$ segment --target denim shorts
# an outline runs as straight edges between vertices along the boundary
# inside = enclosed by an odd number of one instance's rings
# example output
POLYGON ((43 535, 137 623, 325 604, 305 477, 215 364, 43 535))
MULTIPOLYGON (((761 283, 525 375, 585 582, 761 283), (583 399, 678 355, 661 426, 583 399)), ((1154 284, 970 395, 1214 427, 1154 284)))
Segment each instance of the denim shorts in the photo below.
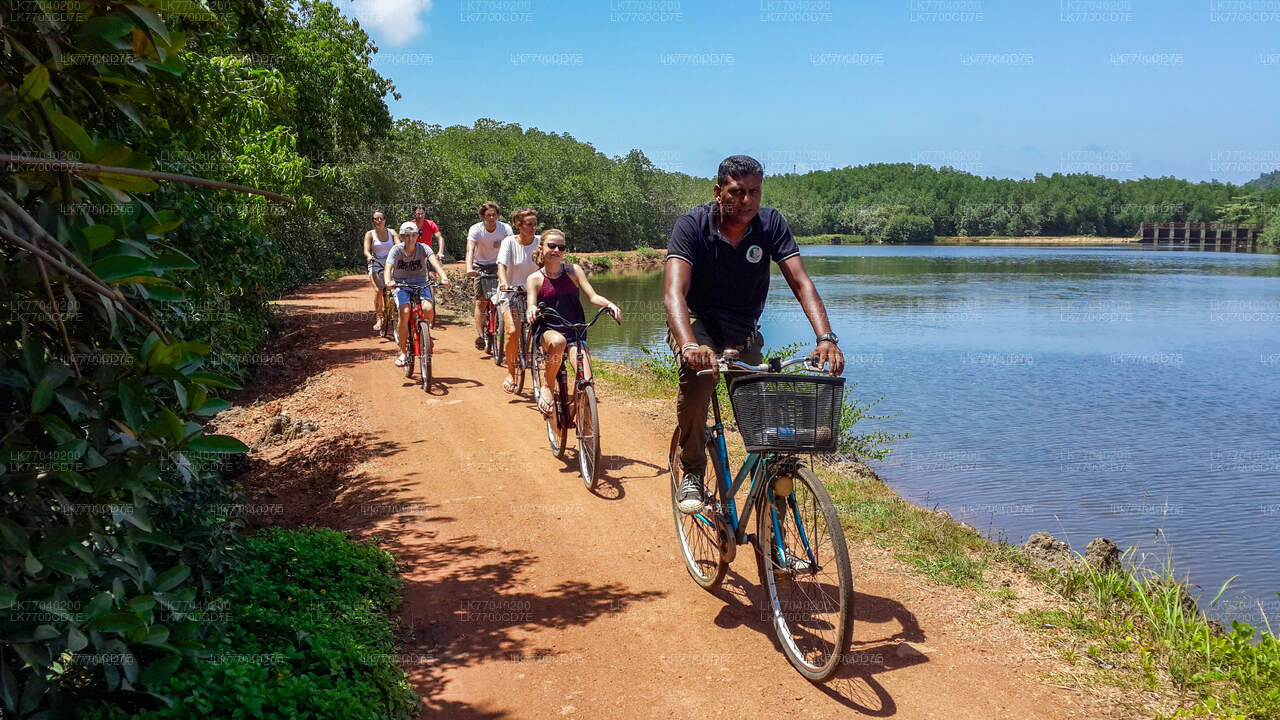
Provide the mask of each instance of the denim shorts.
MULTIPOLYGON (((398 286, 394 289, 396 300, 396 304, 397 308, 410 304, 412 300, 412 291, 408 288, 402 286, 398 286)), ((421 300, 432 301, 433 299, 431 288, 427 287, 422 290, 421 295, 421 300)))

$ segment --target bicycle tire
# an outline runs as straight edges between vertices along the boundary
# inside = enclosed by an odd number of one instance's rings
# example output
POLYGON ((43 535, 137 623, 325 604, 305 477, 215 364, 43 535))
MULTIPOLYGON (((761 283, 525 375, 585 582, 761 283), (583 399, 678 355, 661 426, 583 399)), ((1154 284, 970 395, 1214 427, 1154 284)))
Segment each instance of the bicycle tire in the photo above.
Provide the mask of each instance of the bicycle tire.
POLYGON ((597 410, 597 399, 592 385, 584 385, 577 394, 575 425, 578 445, 578 456, 580 472, 587 490, 595 490, 599 477, 601 452, 600 448, 599 421, 597 410))
POLYGON ((404 376, 407 380, 412 378, 416 353, 416 338, 414 337, 415 329, 414 323, 410 322, 407 328, 408 337, 406 338, 405 349, 405 363, 403 367, 404 372, 404 376))
POLYGON ((557 377, 557 387, 552 387, 552 394, 555 406, 554 413, 559 423, 558 430, 548 418, 546 422, 549 442, 552 450, 556 457, 561 458, 565 456, 567 448, 567 438, 568 430, 564 405, 567 397, 567 393, 565 376, 566 372, 562 364, 561 369, 557 377))
POLYGON ((523 393, 526 381, 526 370, 531 368, 530 355, 532 350, 530 346, 530 324, 525 320, 521 321, 521 339, 518 350, 518 355, 515 360, 517 377, 515 394, 519 395, 523 393))
POLYGON ((421 352, 419 360, 422 388, 425 392, 429 392, 432 375, 432 340, 430 334, 430 325, 425 321, 419 321, 417 330, 419 337, 419 348, 421 352))
POLYGON ((495 345, 492 356, 495 365, 499 366, 503 366, 505 359, 506 346, 505 315, 499 311, 496 320, 496 334, 495 345))
POLYGON ((756 561, 770 619, 781 649, 796 670, 813 682, 825 681, 835 674, 849 650, 852 636, 854 595, 848 549, 835 507, 821 482, 809 468, 795 465, 793 470, 770 472, 770 486, 764 489, 757 504, 756 561), (790 478, 792 490, 784 499, 774 495, 775 483, 790 478), (775 541, 775 528, 779 528, 784 552, 778 554, 775 541), (784 564, 781 554, 789 556, 784 564))
MULTIPOLYGON (((671 480, 671 500, 678 541, 687 571, 697 584, 707 590, 716 590, 723 580, 729 565, 724 548, 731 540, 727 529, 717 513, 705 511, 687 516, 678 507, 677 494, 683 474, 679 460, 679 428, 672 435, 669 456, 669 472, 671 480)), ((709 464, 707 474, 714 476, 713 466, 709 464)), ((708 458, 710 464, 711 447, 708 445, 708 458)))

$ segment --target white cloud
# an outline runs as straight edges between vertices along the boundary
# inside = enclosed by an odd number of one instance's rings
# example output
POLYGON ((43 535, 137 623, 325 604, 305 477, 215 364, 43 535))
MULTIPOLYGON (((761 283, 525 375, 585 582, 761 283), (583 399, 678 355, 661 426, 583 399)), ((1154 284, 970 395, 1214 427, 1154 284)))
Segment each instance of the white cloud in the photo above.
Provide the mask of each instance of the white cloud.
POLYGON ((433 4, 432 0, 354 0, 354 12, 361 24, 379 44, 394 46, 404 45, 415 39, 428 28, 423 16, 430 12, 433 4))

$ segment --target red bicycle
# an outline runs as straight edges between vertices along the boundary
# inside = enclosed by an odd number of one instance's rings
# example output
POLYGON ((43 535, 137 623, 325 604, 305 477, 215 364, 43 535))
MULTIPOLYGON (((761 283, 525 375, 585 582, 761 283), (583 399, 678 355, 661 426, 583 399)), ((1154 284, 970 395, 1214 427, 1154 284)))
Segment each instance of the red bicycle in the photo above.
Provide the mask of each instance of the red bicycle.
POLYGON ((413 374, 415 358, 421 370, 421 386, 424 391, 429 392, 432 375, 432 365, 433 343, 430 333, 431 325, 423 315, 421 307, 423 291, 429 288, 441 287, 442 283, 432 280, 424 285, 411 283, 397 283, 388 287, 402 287, 410 291, 410 316, 408 326, 406 344, 406 359, 403 368, 405 378, 412 378, 413 374))

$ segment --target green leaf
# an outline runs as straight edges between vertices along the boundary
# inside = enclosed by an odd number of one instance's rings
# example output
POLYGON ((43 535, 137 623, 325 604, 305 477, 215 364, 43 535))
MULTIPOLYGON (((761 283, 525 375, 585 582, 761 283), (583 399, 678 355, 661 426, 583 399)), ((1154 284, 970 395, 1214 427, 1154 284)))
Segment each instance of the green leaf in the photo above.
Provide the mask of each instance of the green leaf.
POLYGON ((67 649, 72 652, 78 652, 88 646, 88 638, 84 633, 77 628, 72 627, 68 629, 67 640, 67 649))
POLYGON ((25 77, 18 91, 19 99, 24 102, 33 102, 39 100, 49 88, 50 82, 49 69, 42 64, 33 68, 25 77))
POLYGON ((88 243, 90 250, 98 250, 110 243, 115 237, 114 229, 107 225, 101 224, 87 226, 82 229, 82 233, 88 243))
POLYGON ((121 381, 118 386, 118 394, 126 420, 131 427, 135 429, 141 429, 145 424, 145 419, 138 404, 138 398, 130 384, 121 381))
POLYGON ((144 625, 143 621, 136 614, 125 612, 111 612, 96 618, 86 625, 89 629, 102 632, 127 632, 144 625))
POLYGON ((33 393, 31 403, 32 412, 37 413, 43 412, 52 402, 54 389, 50 379, 47 375, 39 381, 33 393))
POLYGON ((222 375, 216 373, 205 371, 198 371, 187 374, 189 379, 200 383, 208 387, 219 387, 233 389, 240 389, 240 386, 233 380, 222 375))
POLYGON ((176 396, 183 410, 188 411, 190 410, 187 390, 184 384, 179 381, 174 381, 173 383, 176 396))
MULTIPOLYGON (((198 266, 196 262, 186 255, 177 251, 169 251, 161 254, 153 263, 153 267, 166 270, 177 269, 193 269, 198 266)), ((155 232, 154 228, 147 230, 150 232, 155 232)), ((180 217, 177 222, 180 224, 182 220, 180 217)))
POLYGON ((202 435, 192 440, 187 444, 186 449, 198 452, 213 453, 247 453, 249 449, 245 444, 233 437, 224 435, 202 435))
POLYGON ((167 592, 177 587, 190 576, 190 569, 183 565, 178 565, 163 573, 157 577, 153 585, 154 592, 167 592))
POLYGON ((186 299, 187 295, 175 285, 166 284, 149 285, 145 291, 149 299, 165 302, 180 302, 186 299))
POLYGON ((169 655, 150 663, 141 674, 140 679, 143 684, 149 687, 154 687, 163 684, 177 669, 181 663, 181 655, 169 655))
POLYGON ((93 488, 85 476, 78 472, 65 470, 60 470, 52 473, 54 477, 73 488, 87 493, 92 492, 93 488))
POLYGON ((212 398, 207 400, 194 411, 196 415, 204 417, 210 417, 216 414, 232 407, 232 404, 227 400, 216 398, 212 398))
POLYGON ((99 171, 90 174, 100 182, 110 188, 135 193, 150 192, 159 188, 156 182, 149 178, 125 174, 99 171))
POLYGON ((136 506, 121 506, 113 514, 117 513, 126 520, 138 528, 147 532, 152 532, 154 528, 143 507, 136 506), (133 509, 124 509, 131 507, 133 509))
POLYGON ((0 538, 8 545, 18 551, 19 554, 24 554, 28 552, 30 547, 27 534, 24 530, 11 520, 7 518, 0 518, 0 538))
POLYGON ((35 628, 32 634, 32 639, 42 642, 61 637, 61 633, 56 630, 52 625, 42 624, 35 628))
POLYGON ((124 97, 117 95, 113 95, 108 98, 121 112, 141 129, 145 130, 146 128, 142 115, 136 105, 130 100, 124 97))
POLYGON ((74 579, 88 578, 88 567, 81 561, 77 558, 64 554, 56 554, 40 558, 47 567, 68 576, 74 579))
POLYGON ((134 24, 125 17, 118 15, 102 15, 90 19, 84 24, 83 33, 109 41, 115 40, 133 29, 134 24))
POLYGON ((25 388, 29 386, 29 382, 26 376, 15 369, 9 368, 0 368, 0 385, 12 387, 25 388))
POLYGON ((170 42, 166 26, 162 19, 154 13, 144 8, 135 6, 128 6, 126 9, 145 24, 146 26, 161 43, 167 44, 170 42))
POLYGON ((104 258, 93 265, 92 269, 99 277, 108 282, 113 282, 144 273, 150 267, 151 263, 149 259, 126 255, 116 255, 104 258))
POLYGON ((47 113, 53 126, 60 137, 71 144, 84 158, 91 160, 96 156, 96 145, 85 130, 76 122, 69 117, 55 110, 47 109, 47 113))
POLYGON ((149 430, 158 436, 167 440, 172 445, 178 445, 183 440, 183 423, 178 416, 166 407, 161 407, 156 419, 149 430))
MULTIPOLYGON (((172 210, 163 210, 156 213, 156 222, 149 226, 143 226, 147 233, 152 234, 163 234, 180 226, 185 219, 172 210)), ((190 262, 190 258, 180 255, 188 262, 190 262)))
POLYGON ((104 591, 97 594, 88 604, 84 612, 85 617, 92 619, 100 617, 109 611, 113 605, 112 597, 110 593, 104 591))
POLYGON ((128 609, 135 612, 142 613, 148 612, 154 608, 156 604, 156 600, 154 596, 147 594, 132 598, 127 604, 128 609))
POLYGON ((29 551, 26 555, 24 563, 24 568, 28 574, 34 576, 40 573, 44 569, 44 565, 34 556, 29 551))
POLYGON ((7 587, 0 587, 0 610, 8 609, 14 605, 17 601, 18 596, 17 592, 7 587))

